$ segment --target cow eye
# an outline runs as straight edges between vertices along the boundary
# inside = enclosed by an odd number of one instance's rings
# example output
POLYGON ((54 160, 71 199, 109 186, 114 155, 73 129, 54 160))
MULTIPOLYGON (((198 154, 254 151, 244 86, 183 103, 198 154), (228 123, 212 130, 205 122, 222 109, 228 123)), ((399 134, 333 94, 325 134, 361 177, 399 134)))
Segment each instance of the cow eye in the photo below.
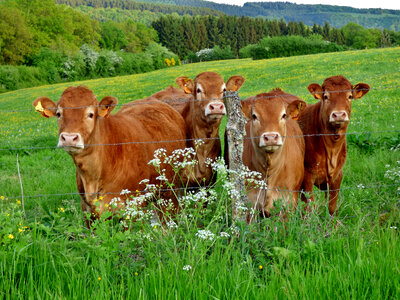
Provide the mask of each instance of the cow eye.
POLYGON ((202 92, 200 88, 198 88, 197 91, 197 93, 201 93, 202 92))
POLYGON ((61 116, 61 113, 60 112, 56 112, 57 119, 58 118, 62 117, 61 116))
POLYGON ((226 92, 227 91, 225 87, 223 90, 223 92, 226 92))
POLYGON ((258 119, 256 114, 252 114, 252 119, 255 121, 258 119))
POLYGON ((282 116, 282 119, 286 119, 287 115, 285 112, 282 116))
POLYGON ((94 116, 94 114, 93 113, 89 113, 88 117, 92 119, 94 116))
POLYGON ((328 95, 326 93, 324 96, 325 101, 326 100, 328 100, 328 95))
POLYGON ((349 100, 353 99, 352 95, 349 95, 348 98, 349 100))

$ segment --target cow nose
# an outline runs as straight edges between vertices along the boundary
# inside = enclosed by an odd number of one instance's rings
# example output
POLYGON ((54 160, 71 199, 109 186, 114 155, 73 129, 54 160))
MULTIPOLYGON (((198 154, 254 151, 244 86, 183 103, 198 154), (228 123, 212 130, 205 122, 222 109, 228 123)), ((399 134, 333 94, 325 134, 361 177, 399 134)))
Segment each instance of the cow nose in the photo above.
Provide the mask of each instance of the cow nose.
POLYGON ((71 144, 75 144, 79 139, 79 138, 78 134, 70 134, 62 133, 60 136, 61 141, 64 143, 71 144))
POLYGON ((331 122, 344 122, 349 120, 348 117, 347 112, 345 111, 335 111, 331 113, 331 122))
POLYGON ((223 103, 219 102, 212 102, 207 105, 206 110, 205 112, 206 116, 212 114, 222 115, 226 114, 225 106, 223 103))
POLYGON ((266 144, 276 144, 278 142, 279 136, 277 133, 273 133, 269 134, 264 134, 263 137, 266 144))

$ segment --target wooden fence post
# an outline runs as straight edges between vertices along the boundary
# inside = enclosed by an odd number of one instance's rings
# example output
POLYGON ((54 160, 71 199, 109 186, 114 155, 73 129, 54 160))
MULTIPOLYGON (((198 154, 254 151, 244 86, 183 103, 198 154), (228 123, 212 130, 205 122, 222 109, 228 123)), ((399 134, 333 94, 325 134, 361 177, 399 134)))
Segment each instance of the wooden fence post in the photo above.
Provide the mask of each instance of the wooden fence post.
POLYGON ((237 174, 242 171, 243 163, 242 159, 243 147, 243 140, 245 133, 245 129, 246 121, 243 114, 240 99, 237 92, 227 91, 224 96, 224 100, 228 119, 225 134, 225 158, 227 161, 229 169, 233 171, 230 175, 230 182, 234 185, 235 189, 238 193, 236 193, 232 200, 232 214, 233 220, 239 220, 244 221, 246 218, 246 209, 247 198, 245 192, 245 187, 244 180, 237 174))

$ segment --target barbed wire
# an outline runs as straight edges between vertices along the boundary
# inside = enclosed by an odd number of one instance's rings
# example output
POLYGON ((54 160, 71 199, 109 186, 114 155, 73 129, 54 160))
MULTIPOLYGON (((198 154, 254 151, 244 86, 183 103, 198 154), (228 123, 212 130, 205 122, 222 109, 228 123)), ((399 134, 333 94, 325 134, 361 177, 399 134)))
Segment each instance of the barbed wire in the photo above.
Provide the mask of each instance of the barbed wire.
MULTIPOLYGON (((139 99, 134 100, 130 102, 122 104, 100 105, 92 105, 69 107, 62 107, 62 109, 79 109, 91 107, 127 107, 144 104, 153 104, 161 102, 169 104, 178 103, 184 103, 208 101, 219 101, 223 100, 219 98, 205 99, 199 99, 177 98, 165 100, 159 100, 155 98, 152 98, 152 94, 151 96, 145 98, 139 99)), ((283 95, 282 94, 276 95, 264 95, 266 93, 261 93, 262 95, 258 97, 258 95, 248 98, 239 98, 240 101, 252 101, 263 98, 274 98, 299 97, 299 96, 293 94, 289 94, 283 95)), ((336 93, 358 91, 363 91, 393 89, 400 89, 400 86, 392 86, 390 87, 384 87, 365 89, 351 89, 335 91, 329 91, 329 93, 336 93)), ((0 113, 33 112, 36 110, 32 107, 33 108, 10 110, 0 110, 0 113)), ((324 92, 316 92, 312 94, 321 94, 324 92)), ((56 107, 52 108, 49 108, 49 110, 56 110, 56 107)), ((272 89, 271 92, 275 90, 277 89, 272 89)), ((303 95, 300 96, 303 97, 303 95)))
MULTIPOLYGON (((56 197, 67 196, 95 195, 102 196, 107 195, 122 196, 136 193, 141 194, 145 193, 150 191, 144 190, 126 193, 110 193, 112 192, 105 193, 82 193, 74 192, 64 193, 46 194, 28 195, 24 195, 24 199, 31 198, 56 197)), ((337 191, 358 190, 370 189, 379 188, 388 188, 395 187, 400 188, 400 184, 390 184, 384 185, 380 184, 370 185, 358 184, 357 186, 351 187, 341 187, 340 189, 322 190, 313 190, 312 194, 313 193, 324 193, 337 191)), ((178 188, 174 188, 158 189, 157 192, 166 192, 191 191, 196 191, 200 189, 221 188, 225 188, 225 185, 213 185, 211 186, 185 187, 178 188)), ((305 191, 301 190, 275 189, 277 188, 266 188, 263 190, 268 190, 277 192, 296 193, 306 193, 305 191)), ((3 195, 5 199, 12 200, 21 198, 21 196, 9 196, 3 195)))
MULTIPOLYGON (((92 144, 76 145, 78 146, 82 146, 85 148, 100 146, 121 146, 125 145, 146 144, 162 144, 169 143, 186 142, 184 143, 190 142, 216 140, 220 140, 219 136, 215 137, 205 138, 197 138, 174 140, 152 141, 138 141, 128 142, 112 143, 96 144, 92 144)), ((337 133, 315 134, 294 135, 288 136, 282 136, 282 138, 300 138, 304 137, 325 136, 337 136, 360 135, 374 134, 389 133, 400 133, 400 129, 398 130, 376 131, 357 132, 345 133, 337 133)), ((14 151, 33 150, 54 149, 65 148, 69 148, 72 146, 31 146, 33 147, 10 148, 0 148, 0 151, 14 151)), ((256 140, 261 138, 263 136, 257 136, 253 137, 243 137, 243 140, 256 140)))

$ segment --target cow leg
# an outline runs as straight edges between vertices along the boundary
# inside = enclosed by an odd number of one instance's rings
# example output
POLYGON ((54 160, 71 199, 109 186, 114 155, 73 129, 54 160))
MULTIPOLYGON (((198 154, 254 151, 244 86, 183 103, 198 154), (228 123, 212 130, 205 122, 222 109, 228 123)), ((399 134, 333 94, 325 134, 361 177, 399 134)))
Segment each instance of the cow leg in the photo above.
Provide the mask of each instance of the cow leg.
POLYGON ((305 172, 302 187, 302 191, 301 200, 307 204, 305 209, 307 210, 305 211, 311 212, 310 202, 314 202, 315 198, 314 200, 313 190, 314 182, 312 178, 312 174, 306 171, 305 172), (306 193, 308 194, 310 195, 306 195, 306 193))
MULTIPOLYGON (((79 194, 81 198, 81 208, 83 213, 88 212, 86 213, 90 213, 91 211, 90 207, 87 205, 86 200, 86 196, 84 186, 80 176, 79 175, 77 170, 76 175, 76 179, 77 189, 79 194)), ((89 219, 86 215, 85 217, 85 221, 88 228, 89 230, 91 226, 91 224, 94 220, 93 215, 91 214, 89 219)))
POLYGON ((335 180, 330 181, 329 186, 329 212, 331 216, 333 216, 336 210, 337 201, 342 180, 343 176, 343 174, 342 170, 341 170, 337 177, 336 176, 335 180))

